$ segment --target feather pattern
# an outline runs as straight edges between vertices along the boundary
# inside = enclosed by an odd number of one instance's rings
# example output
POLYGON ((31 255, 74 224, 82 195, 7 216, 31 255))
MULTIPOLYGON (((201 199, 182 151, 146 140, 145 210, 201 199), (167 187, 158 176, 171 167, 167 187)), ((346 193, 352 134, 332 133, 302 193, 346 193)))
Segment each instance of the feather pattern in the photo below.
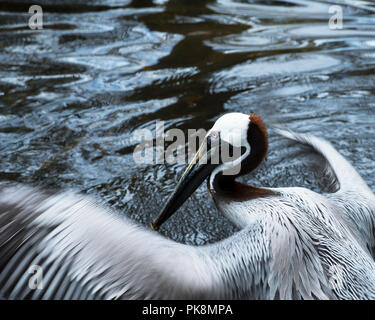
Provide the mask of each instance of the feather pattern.
POLYGON ((292 132, 292 131, 275 128, 276 132, 287 138, 311 147, 316 152, 321 154, 326 159, 326 172, 331 179, 331 184, 336 191, 325 195, 329 199, 333 201, 341 210, 341 211, 353 224, 357 233, 374 258, 375 258, 375 195, 362 178, 348 161, 326 140, 311 135, 292 132))
MULTIPOLYGON (((339 214, 322 215, 321 204, 311 211, 305 210, 307 201, 318 202, 313 193, 307 193, 296 199, 287 188, 276 197, 269 199, 262 213, 255 209, 248 214, 253 217, 241 231, 218 243, 197 247, 176 243, 138 225, 97 203, 90 198, 70 192, 48 194, 34 188, 17 185, 3 188, 0 193, 0 212, 2 232, 0 236, 0 295, 12 299, 168 299, 192 298, 199 299, 302 299, 375 298, 375 291, 371 284, 375 283, 374 262, 362 247, 339 214), (343 266, 348 284, 335 290, 330 287, 329 271, 332 264, 343 266), (35 290, 29 287, 29 267, 39 265, 43 271, 43 288, 35 290)), ((254 209, 262 199, 253 199, 254 209)), ((328 212, 335 212, 334 207, 328 212)))
POLYGON ((353 224, 341 213, 342 209, 333 202, 314 192, 303 188, 272 188, 272 196, 235 202, 231 201, 223 195, 215 194, 214 198, 217 206, 221 212, 239 227, 245 229, 250 225, 261 224, 264 231, 264 238, 269 247, 268 272, 266 276, 269 290, 263 298, 272 299, 367 299, 375 297, 375 263, 371 256, 359 237, 353 224), (336 287, 332 285, 335 277, 339 277, 340 285, 336 287), (338 270, 339 274, 332 274, 334 270, 338 270))
POLYGON ((0 296, 12 299, 134 299, 229 298, 249 298, 256 290, 252 287, 263 285, 265 274, 264 270, 267 253, 260 225, 254 225, 217 244, 195 247, 176 243, 138 225, 97 203, 93 199, 70 192, 47 194, 37 189, 17 185, 4 187, 0 190, 0 226, 2 230, 0 237, 0 296), (43 272, 43 288, 36 290, 29 288, 30 273, 29 268, 35 265, 40 266, 43 272), (262 274, 256 283, 252 275, 258 272, 262 274))

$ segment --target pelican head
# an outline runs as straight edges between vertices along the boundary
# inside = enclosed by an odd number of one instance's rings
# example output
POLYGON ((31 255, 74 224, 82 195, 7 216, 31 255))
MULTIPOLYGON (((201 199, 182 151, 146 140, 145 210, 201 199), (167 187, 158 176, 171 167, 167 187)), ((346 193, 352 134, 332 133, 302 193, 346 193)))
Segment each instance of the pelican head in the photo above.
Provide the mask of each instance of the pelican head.
POLYGON ((156 230, 172 215, 207 178, 209 178, 209 188, 216 192, 224 192, 233 189, 233 184, 236 177, 251 172, 261 163, 265 156, 268 148, 267 132, 265 126, 261 117, 254 114, 247 115, 242 113, 228 113, 219 118, 208 132, 204 140, 195 156, 186 169, 179 181, 174 191, 168 200, 158 218, 152 223, 151 227, 156 230))

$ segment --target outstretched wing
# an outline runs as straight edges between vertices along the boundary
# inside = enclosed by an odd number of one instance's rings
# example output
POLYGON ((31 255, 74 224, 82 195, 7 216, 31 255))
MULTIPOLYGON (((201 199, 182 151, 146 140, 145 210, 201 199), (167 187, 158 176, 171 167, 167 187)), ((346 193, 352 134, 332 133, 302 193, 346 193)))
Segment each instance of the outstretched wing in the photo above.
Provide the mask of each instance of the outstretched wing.
POLYGON ((210 259, 202 252, 196 248, 176 243, 134 224, 128 219, 97 205, 89 198, 69 192, 50 194, 35 189, 17 185, 0 189, 0 297, 11 299, 103 299, 126 298, 124 299, 161 298, 177 299, 182 298, 215 298, 215 290, 219 284, 210 269, 210 259))

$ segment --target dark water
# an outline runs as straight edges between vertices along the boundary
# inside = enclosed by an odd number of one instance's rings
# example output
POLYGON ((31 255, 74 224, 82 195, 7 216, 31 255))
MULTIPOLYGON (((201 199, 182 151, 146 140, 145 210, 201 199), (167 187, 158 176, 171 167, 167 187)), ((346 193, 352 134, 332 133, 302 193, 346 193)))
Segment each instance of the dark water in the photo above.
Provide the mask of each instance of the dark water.
MULTIPOLYGON (((168 129, 209 128, 220 115, 229 111, 255 112, 263 116, 267 123, 279 123, 292 129, 326 137, 352 162, 371 187, 375 190, 375 129, 375 3, 371 1, 349 0, 344 1, 270 0, 165 1, 121 0, 72 1, 38 0, 44 10, 44 30, 30 30, 28 26, 30 1, 0 1, 0 178, 48 187, 70 188, 91 194, 139 222, 146 225, 156 216, 185 166, 181 164, 135 166, 132 153, 136 144, 132 139, 134 130, 141 128, 155 129, 155 120, 164 120, 168 129), (328 29, 329 6, 342 3, 344 18, 342 31, 328 29)), ((178 241, 196 244, 216 241, 232 233, 236 229, 217 213, 203 185, 163 229, 163 233, 178 241)), ((291 145, 270 132, 270 152, 264 164, 247 180, 259 186, 304 186, 316 189, 321 185, 302 149, 291 145)))

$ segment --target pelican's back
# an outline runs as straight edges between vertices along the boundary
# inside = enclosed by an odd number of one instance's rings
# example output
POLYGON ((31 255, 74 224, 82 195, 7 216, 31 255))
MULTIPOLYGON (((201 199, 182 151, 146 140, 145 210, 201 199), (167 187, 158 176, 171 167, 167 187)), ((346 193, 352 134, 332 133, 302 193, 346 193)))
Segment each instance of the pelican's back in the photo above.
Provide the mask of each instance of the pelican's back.
POLYGON ((330 178, 331 187, 336 185, 336 192, 326 194, 326 197, 332 200, 352 222, 355 226, 358 233, 372 255, 375 259, 375 195, 355 169, 329 142, 321 138, 316 137, 312 135, 296 133, 291 131, 276 129, 278 133, 290 139, 309 146, 322 155, 326 161, 326 172, 330 178))

